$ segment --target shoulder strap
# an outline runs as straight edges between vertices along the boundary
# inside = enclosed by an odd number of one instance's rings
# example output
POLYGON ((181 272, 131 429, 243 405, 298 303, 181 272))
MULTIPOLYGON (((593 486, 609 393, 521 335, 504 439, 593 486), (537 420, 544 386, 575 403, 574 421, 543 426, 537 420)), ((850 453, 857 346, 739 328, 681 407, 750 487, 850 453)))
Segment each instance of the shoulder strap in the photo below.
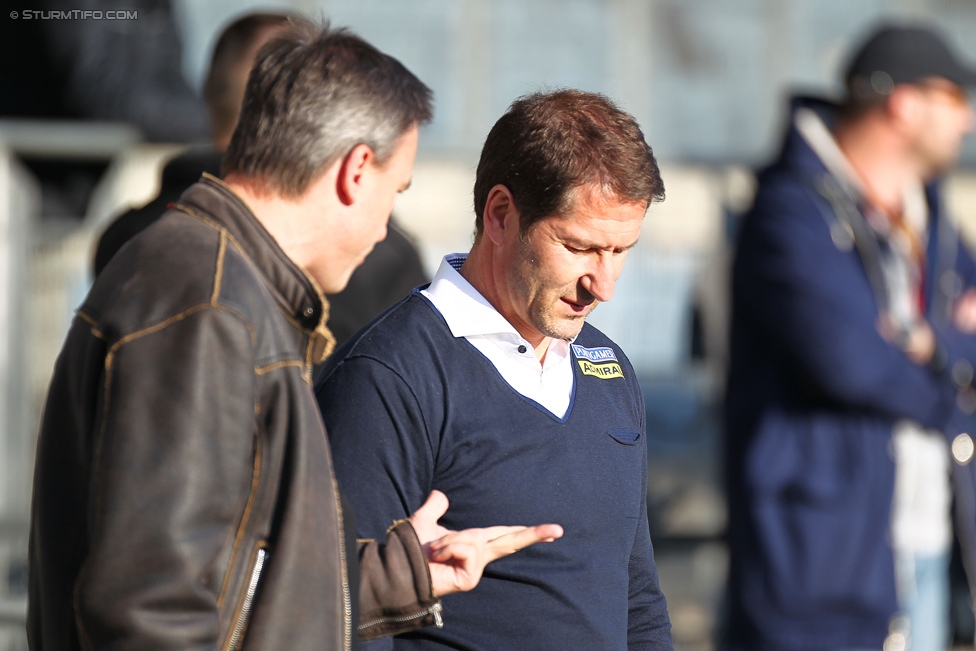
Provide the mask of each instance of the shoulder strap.
POLYGON ((877 238, 858 208, 851 192, 838 178, 827 171, 812 179, 813 188, 819 196, 827 200, 832 210, 825 210, 822 202, 816 201, 827 224, 834 244, 841 250, 849 251, 853 248, 857 249, 873 292, 879 313, 885 314, 889 308, 889 294, 881 259, 881 254, 877 238))

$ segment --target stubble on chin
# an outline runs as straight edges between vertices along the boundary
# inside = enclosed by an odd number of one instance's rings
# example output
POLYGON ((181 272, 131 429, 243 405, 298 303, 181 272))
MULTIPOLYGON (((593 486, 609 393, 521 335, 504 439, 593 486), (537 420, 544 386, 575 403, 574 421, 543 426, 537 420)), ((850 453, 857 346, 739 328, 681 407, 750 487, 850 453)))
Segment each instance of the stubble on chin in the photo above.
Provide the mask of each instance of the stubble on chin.
POLYGON ((568 316, 557 316, 550 310, 540 311, 534 319, 540 332, 546 336, 555 339, 571 340, 577 336, 583 327, 585 320, 597 306, 596 302, 583 314, 568 316))

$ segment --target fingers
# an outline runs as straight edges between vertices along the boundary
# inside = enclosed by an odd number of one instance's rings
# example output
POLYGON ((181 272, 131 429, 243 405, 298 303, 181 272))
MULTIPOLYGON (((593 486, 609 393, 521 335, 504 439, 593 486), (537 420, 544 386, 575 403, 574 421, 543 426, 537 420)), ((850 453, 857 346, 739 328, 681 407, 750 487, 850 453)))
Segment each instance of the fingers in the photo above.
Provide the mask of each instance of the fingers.
POLYGON ((486 563, 510 554, 538 542, 551 542, 563 535, 563 528, 555 524, 546 524, 531 527, 517 526, 498 526, 476 529, 468 529, 448 534, 430 543, 429 548, 432 552, 441 550, 451 545, 458 544, 470 545, 484 549, 486 563))
POLYGON ((510 534, 529 531, 544 537, 539 541, 550 542, 563 536, 563 531, 562 526, 555 524, 545 524, 543 525, 537 525, 533 527, 494 527, 488 529, 506 529, 509 531, 502 531, 490 539, 491 543, 510 534))
POLYGON ((562 527, 553 523, 531 527, 511 526, 498 526, 479 529, 478 528, 449 533, 426 545, 433 588, 437 596, 473 589, 478 583, 487 564, 538 542, 550 542, 564 535, 562 527))
POLYGON ((957 301, 954 313, 954 322, 957 328, 963 332, 970 334, 976 333, 976 291, 969 290, 957 301))
POLYGON ((428 557, 430 561, 441 563, 445 563, 449 562, 456 565, 462 564, 476 558, 478 550, 474 545, 461 542, 452 542, 436 546, 438 547, 431 546, 428 551, 428 557))
POLYGON ((557 524, 545 524, 531 527, 527 527, 520 530, 504 534, 489 541, 487 547, 488 562, 504 557, 539 542, 551 542, 563 535, 563 529, 557 524))
POLYGON ((926 321, 921 320, 909 329, 901 327, 891 314, 886 312, 879 315, 877 326, 878 331, 885 340, 904 351, 915 363, 922 365, 927 364, 935 351, 936 342, 933 330, 926 321))
POLYGON ((432 585, 434 595, 438 597, 457 592, 470 590, 477 586, 487 561, 480 557, 478 549, 474 546, 456 542, 435 551, 429 551, 430 562, 429 566, 432 585))
POLYGON ((470 545, 479 548, 485 547, 493 540, 509 534, 525 530, 525 526, 494 526, 485 528, 474 528, 457 531, 451 531, 428 544, 429 550, 439 550, 455 544, 470 545))
POLYGON ((478 537, 487 542, 489 542, 497 538, 519 531, 525 530, 528 527, 522 526, 493 526, 479 529, 464 530, 470 532, 477 532, 478 537))
POLYGON ((412 514, 411 520, 420 520, 428 522, 435 523, 445 514, 449 507, 449 503, 445 494, 437 490, 432 490, 425 503, 412 514))
POLYGON ((924 365, 930 361, 935 350, 935 337, 931 327, 927 323, 923 322, 910 331, 909 335, 905 344, 905 351, 912 360, 918 364, 924 365))
POLYGON ((425 544, 438 539, 450 532, 436 523, 448 509, 448 499, 442 492, 435 490, 430 493, 426 502, 411 515, 409 519, 414 528, 421 543, 425 544))

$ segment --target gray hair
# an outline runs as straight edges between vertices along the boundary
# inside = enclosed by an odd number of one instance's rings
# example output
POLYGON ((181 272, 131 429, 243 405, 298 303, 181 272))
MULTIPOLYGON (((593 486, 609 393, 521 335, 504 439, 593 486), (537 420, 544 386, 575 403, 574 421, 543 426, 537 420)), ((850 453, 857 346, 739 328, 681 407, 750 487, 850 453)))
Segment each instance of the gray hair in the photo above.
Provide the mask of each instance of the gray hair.
POLYGON ((262 48, 249 78, 239 120, 223 163, 223 176, 235 173, 253 180, 262 190, 290 198, 301 198, 313 181, 355 147, 363 143, 373 150, 378 166, 389 161, 402 135, 414 125, 425 125, 432 117, 432 92, 396 59, 384 54, 346 29, 331 29, 328 24, 321 28, 305 20, 293 20, 289 28, 262 48))

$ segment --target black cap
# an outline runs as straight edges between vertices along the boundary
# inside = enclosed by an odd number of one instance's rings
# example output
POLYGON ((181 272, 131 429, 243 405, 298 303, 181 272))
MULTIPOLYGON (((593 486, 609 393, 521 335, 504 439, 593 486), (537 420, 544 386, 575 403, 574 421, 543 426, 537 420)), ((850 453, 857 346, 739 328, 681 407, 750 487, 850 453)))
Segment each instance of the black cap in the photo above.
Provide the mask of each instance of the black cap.
POLYGON ((857 51, 847 69, 845 80, 851 92, 872 92, 884 95, 890 93, 894 85, 914 82, 931 77, 943 77, 963 87, 976 87, 976 71, 963 65, 952 52, 943 37, 930 28, 917 26, 898 26, 888 25, 875 30, 857 51))

